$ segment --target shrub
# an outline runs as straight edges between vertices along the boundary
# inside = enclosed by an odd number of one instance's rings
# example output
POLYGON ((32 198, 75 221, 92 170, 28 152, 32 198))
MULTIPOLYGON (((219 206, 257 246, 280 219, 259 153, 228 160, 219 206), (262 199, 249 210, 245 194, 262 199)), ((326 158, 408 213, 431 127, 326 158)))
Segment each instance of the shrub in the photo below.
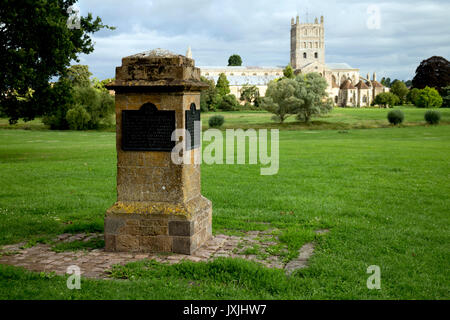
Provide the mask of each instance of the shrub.
POLYGON ((420 108, 438 108, 442 106, 443 100, 438 91, 435 89, 428 87, 428 86, 421 90, 420 91, 419 95, 416 101, 416 106, 420 108))
POLYGON ((389 122, 392 124, 397 125, 403 122, 404 118, 404 113, 400 110, 393 110, 389 112, 387 117, 389 122))
POLYGON ((400 102, 400 98, 394 94, 390 92, 384 92, 377 95, 374 100, 374 104, 380 105, 386 108, 387 107, 392 107, 396 105, 400 102))
POLYGON ((442 106, 440 107, 446 108, 450 108, 450 85, 442 88, 441 89, 441 94, 443 101, 442 106))
POLYGON ((224 123, 225 121, 223 116, 219 115, 215 115, 211 117, 208 122, 210 127, 215 128, 221 127, 224 123))
POLYGON ((80 105, 75 106, 75 107, 68 110, 66 115, 66 119, 69 125, 69 128, 73 130, 83 130, 88 129, 89 122, 91 119, 91 117, 84 107, 80 105))
POLYGON ((426 112, 424 117, 427 123, 431 125, 439 124, 441 118, 441 114, 437 111, 433 110, 430 110, 426 112))
POLYGON ((219 105, 219 108, 225 111, 232 111, 237 109, 239 104, 239 103, 236 97, 232 94, 226 94, 222 99, 219 105))

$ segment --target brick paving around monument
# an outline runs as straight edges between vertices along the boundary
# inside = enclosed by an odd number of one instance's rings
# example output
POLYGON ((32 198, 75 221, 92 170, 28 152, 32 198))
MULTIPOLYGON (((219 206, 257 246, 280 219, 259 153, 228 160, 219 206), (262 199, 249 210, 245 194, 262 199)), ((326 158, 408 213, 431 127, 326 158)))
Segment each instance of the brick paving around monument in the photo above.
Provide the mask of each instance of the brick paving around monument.
MULTIPOLYGON (((103 234, 63 234, 54 239, 51 244, 37 244, 28 248, 25 243, 3 246, 0 250, 0 264, 12 265, 36 272, 53 272, 59 275, 65 275, 69 266, 75 265, 80 268, 82 277, 109 279, 108 272, 113 266, 118 264, 123 265, 130 262, 149 259, 170 264, 178 263, 184 260, 196 262, 207 261, 220 257, 241 258, 256 261, 269 268, 285 269, 286 274, 290 274, 294 271, 307 266, 307 262, 314 250, 314 243, 307 243, 299 251, 298 257, 285 264, 280 256, 267 254, 265 249, 279 243, 271 230, 267 231, 249 231, 242 236, 216 235, 192 255, 172 254, 156 254, 113 252, 106 252, 102 249, 89 249, 74 251, 56 252, 52 249, 55 244, 77 242, 87 242, 96 238, 103 238, 103 234)), ((319 230, 315 233, 325 233, 329 230, 319 230)))

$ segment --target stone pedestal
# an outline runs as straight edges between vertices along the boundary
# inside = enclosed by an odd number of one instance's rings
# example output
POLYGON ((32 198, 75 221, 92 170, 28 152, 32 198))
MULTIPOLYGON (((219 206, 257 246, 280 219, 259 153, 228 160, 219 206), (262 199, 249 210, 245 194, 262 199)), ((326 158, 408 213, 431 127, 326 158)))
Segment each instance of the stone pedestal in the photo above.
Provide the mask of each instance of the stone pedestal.
MULTIPOLYGON (((172 162, 171 151, 176 142, 170 140, 173 129, 185 129, 189 127, 190 115, 200 108, 200 91, 207 86, 200 81, 200 70, 194 66, 194 60, 158 49, 123 58, 122 66, 116 68, 116 80, 106 87, 115 91, 116 110, 117 150, 117 202, 107 211, 105 219, 105 243, 107 251, 156 252, 169 252, 191 254, 211 237, 212 215, 212 203, 201 195, 200 184, 200 163, 176 164, 172 162)), ((201 151, 199 145, 186 150, 193 158, 201 151)))

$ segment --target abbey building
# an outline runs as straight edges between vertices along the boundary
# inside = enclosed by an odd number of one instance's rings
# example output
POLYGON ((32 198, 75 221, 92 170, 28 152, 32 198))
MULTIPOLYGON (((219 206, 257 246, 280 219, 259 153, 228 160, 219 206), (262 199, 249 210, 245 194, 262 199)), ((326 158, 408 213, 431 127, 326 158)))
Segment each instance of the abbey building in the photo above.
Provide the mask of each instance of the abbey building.
MULTIPOLYGON (((377 81, 375 72, 370 80, 369 74, 365 77, 361 76, 358 68, 353 68, 345 63, 325 63, 325 41, 324 18, 315 19, 314 23, 300 23, 298 16, 291 19, 291 38, 290 63, 296 74, 316 72, 326 79, 328 86, 327 91, 330 97, 337 106, 360 107, 369 106, 378 94, 390 90, 377 81)), ((231 93, 239 97, 241 88, 246 84, 258 86, 260 95, 264 96, 269 82, 283 76, 283 67, 201 67, 201 75, 217 81, 220 73, 225 73, 230 83, 231 93)))

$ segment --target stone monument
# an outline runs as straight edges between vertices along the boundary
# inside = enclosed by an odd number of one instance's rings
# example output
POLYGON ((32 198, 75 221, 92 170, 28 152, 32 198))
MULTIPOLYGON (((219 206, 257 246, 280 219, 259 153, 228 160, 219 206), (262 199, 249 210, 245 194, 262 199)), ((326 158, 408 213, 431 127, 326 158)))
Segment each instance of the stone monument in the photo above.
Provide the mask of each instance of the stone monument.
POLYGON ((159 49, 122 58, 122 66, 116 68, 116 80, 106 87, 115 91, 116 116, 117 180, 117 202, 106 212, 104 232, 106 251, 152 252, 167 252, 191 254, 211 237, 212 219, 212 203, 201 195, 200 180, 200 165, 193 162, 185 164, 177 164, 172 161, 171 153, 176 143, 182 142, 189 146, 183 150, 194 159, 200 152, 200 129, 194 130, 194 121, 200 121, 200 91, 208 87, 200 79, 200 69, 195 67, 192 59, 159 49), (184 134, 178 142, 171 139, 174 129, 186 129, 192 136, 189 144, 184 134))

